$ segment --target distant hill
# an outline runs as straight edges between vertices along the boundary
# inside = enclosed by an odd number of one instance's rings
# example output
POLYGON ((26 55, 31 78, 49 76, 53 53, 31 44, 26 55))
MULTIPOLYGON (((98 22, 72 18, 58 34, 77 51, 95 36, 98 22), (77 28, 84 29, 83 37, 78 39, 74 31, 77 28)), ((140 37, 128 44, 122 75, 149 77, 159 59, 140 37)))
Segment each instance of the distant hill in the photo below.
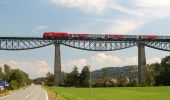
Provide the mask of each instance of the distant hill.
POLYGON ((135 69, 136 75, 137 73, 137 66, 136 65, 132 65, 132 66, 116 67, 109 67, 103 68, 99 70, 92 71, 91 76, 92 74, 92 79, 94 80, 102 77, 104 73, 106 73, 108 77, 112 77, 116 78, 123 74, 127 74, 127 70, 131 67, 134 67, 135 69))

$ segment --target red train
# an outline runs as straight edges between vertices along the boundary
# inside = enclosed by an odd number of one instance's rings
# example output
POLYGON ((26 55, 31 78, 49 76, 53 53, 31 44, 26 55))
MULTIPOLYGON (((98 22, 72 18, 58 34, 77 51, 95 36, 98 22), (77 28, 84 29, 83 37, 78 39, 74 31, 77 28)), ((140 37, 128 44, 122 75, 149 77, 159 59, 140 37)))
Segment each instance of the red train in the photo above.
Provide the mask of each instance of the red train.
POLYGON ((64 38, 68 38, 69 34, 65 32, 46 32, 43 34, 43 38, 50 38, 48 39, 52 38, 50 39, 55 38, 62 38, 60 37, 64 38))
POLYGON ((144 40, 153 40, 161 38, 155 35, 119 35, 105 34, 107 35, 101 34, 70 34, 66 32, 45 32, 43 36, 43 38, 50 39, 58 38, 73 39, 109 39, 107 40, 111 39, 115 39, 119 40, 120 39, 129 39, 144 40))
POLYGON ((88 38, 88 34, 69 34, 66 32, 45 32, 43 36, 45 38, 53 39, 54 38, 69 38, 80 39, 84 39, 88 38))
POLYGON ((152 40, 156 39, 157 36, 153 35, 140 35, 139 38, 139 40, 148 39, 148 40, 152 40))

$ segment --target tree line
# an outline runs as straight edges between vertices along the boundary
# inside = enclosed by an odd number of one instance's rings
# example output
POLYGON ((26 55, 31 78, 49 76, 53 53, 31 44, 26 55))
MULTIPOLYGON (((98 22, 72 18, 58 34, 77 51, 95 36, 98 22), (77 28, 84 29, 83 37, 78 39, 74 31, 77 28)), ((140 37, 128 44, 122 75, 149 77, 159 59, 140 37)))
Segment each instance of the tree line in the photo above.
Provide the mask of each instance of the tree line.
MULTIPOLYGON (((62 72, 62 81, 60 85, 60 86, 71 87, 88 87, 90 82, 90 75, 89 66, 85 66, 82 70, 80 74, 78 71, 78 68, 75 66, 74 65, 73 71, 69 73, 62 72)), ((54 86, 55 85, 54 80, 54 75, 52 73, 48 72, 46 75, 46 77, 42 77, 34 79, 33 82, 36 84, 42 84, 50 86, 54 86)))
MULTIPOLYGON (((138 77, 137 66, 130 66, 123 70, 122 73, 115 76, 109 76, 107 68, 103 68, 102 71, 97 79, 93 79, 93 76, 91 81, 90 78, 91 72, 89 71, 89 67, 91 66, 84 66, 84 67, 80 73, 78 72, 78 68, 75 66, 71 72, 69 73, 62 72, 62 81, 60 85, 62 86, 71 87, 89 87, 90 85, 90 80, 93 87, 104 87, 121 86, 119 87, 126 86, 131 86, 129 87, 135 86, 139 86, 141 85, 138 85, 138 77)), ((170 85, 170 56, 166 56, 168 57, 162 58, 161 63, 155 63, 148 65, 144 69, 145 78, 145 82, 142 86, 166 86, 170 85)), ((46 85, 52 86, 55 85, 54 82, 54 75, 51 73, 47 73, 47 75, 44 79, 43 77, 35 79, 34 82, 41 83, 43 82, 46 85)))
POLYGON ((12 69, 9 65, 5 64, 3 68, 1 66, 0 69, 0 82, 2 81, 6 81, 10 84, 9 85, 8 89, 17 89, 24 86, 31 84, 31 79, 29 79, 29 75, 23 71, 19 69, 12 69))
MULTIPOLYGON (((170 56, 165 56, 167 57, 162 58, 160 63, 154 63, 149 65, 149 63, 144 69, 145 83, 141 85, 144 86, 170 86, 170 56)), ((92 83, 94 83, 93 85, 98 87, 109 86, 142 86, 138 84, 138 70, 136 66, 132 66, 130 67, 129 67, 119 75, 115 76, 113 76, 114 78, 112 79, 116 79, 116 82, 110 78, 109 78, 107 69, 103 68, 102 71, 103 71, 102 76, 98 79, 93 81, 92 83)))
POLYGON ((165 58, 162 58, 161 63, 155 63, 147 66, 146 69, 145 73, 146 77, 146 84, 149 85, 151 85, 162 86, 160 85, 165 86, 169 86, 170 84, 170 56, 166 56, 165 58))

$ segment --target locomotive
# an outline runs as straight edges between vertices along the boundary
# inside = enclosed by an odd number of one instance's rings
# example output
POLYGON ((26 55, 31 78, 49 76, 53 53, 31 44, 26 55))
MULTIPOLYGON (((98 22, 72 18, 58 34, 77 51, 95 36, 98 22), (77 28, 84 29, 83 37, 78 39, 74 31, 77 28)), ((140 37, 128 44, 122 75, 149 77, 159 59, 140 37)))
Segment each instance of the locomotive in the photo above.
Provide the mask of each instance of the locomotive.
POLYGON ((164 36, 148 35, 128 35, 112 34, 70 34, 66 32, 46 32, 43 34, 43 38, 50 39, 58 39, 56 38, 60 39, 58 38, 71 39, 99 39, 114 40, 121 40, 126 39, 141 40, 152 40, 159 39, 157 40, 162 39, 170 39, 170 36, 164 36))
POLYGON ((43 38, 49 39, 58 38, 68 38, 68 36, 69 34, 65 32, 46 32, 43 34, 43 38))

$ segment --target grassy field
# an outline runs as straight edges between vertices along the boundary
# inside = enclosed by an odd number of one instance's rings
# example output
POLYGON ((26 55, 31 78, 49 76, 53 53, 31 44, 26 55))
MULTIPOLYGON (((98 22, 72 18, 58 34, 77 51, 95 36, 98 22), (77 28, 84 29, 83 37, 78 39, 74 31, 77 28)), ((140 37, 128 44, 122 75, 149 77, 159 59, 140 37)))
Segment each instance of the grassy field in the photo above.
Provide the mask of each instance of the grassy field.
POLYGON ((122 87, 104 88, 93 88, 92 90, 92 94, 90 88, 72 88, 54 87, 49 88, 54 92, 58 94, 57 96, 57 100, 170 100, 170 87, 122 87))

